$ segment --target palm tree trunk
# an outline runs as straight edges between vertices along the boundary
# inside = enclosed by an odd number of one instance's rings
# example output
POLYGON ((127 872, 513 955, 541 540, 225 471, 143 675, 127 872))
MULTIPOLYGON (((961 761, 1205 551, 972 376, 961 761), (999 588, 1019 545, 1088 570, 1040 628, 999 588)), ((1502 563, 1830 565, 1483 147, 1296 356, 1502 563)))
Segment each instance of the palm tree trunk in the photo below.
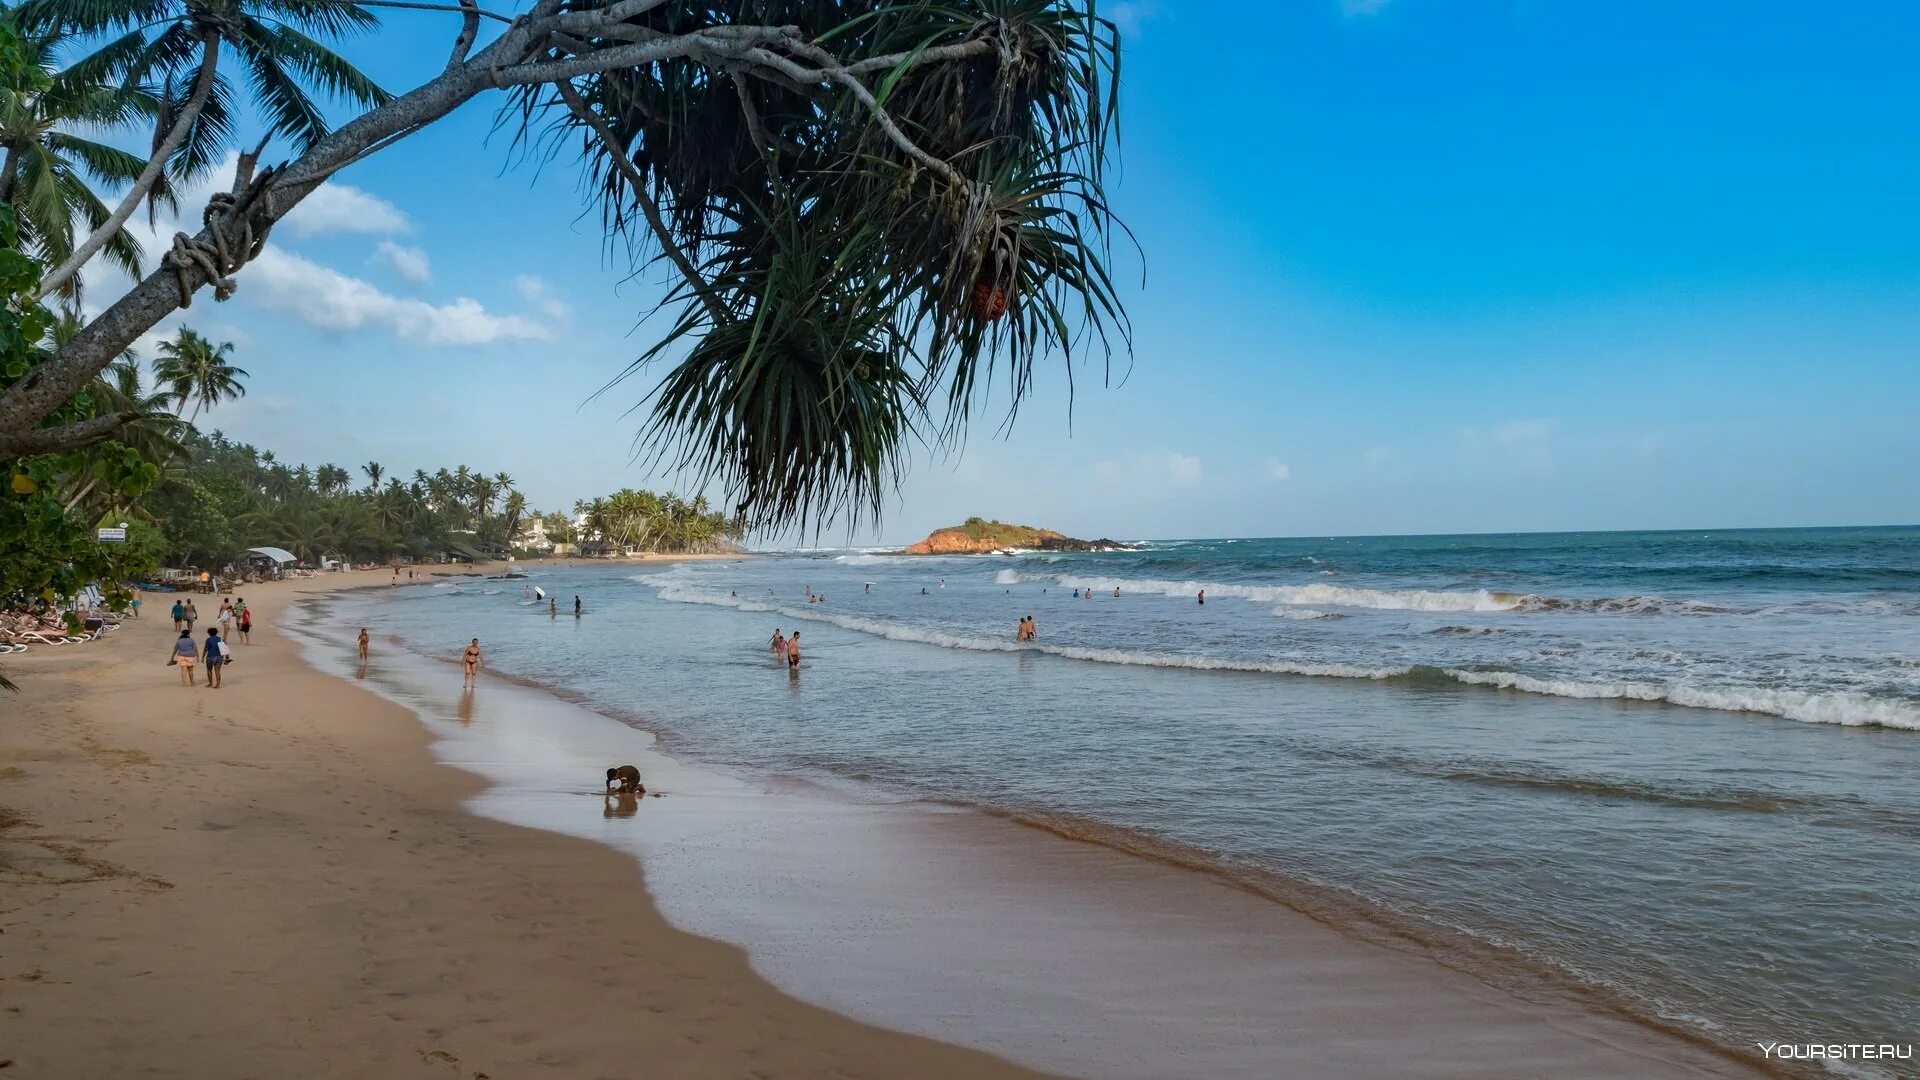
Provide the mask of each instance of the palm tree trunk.
POLYGON ((218 57, 219 39, 216 35, 203 38, 203 57, 190 98, 163 142, 155 150, 147 165, 111 216, 79 245, 68 259, 44 278, 34 300, 43 299, 78 274, 80 269, 116 235, 158 181, 168 161, 180 147, 211 94, 218 57))
POLYGON ((11 203, 17 182, 17 172, 18 160, 21 148, 17 143, 6 144, 4 163, 0 165, 0 203, 11 203))

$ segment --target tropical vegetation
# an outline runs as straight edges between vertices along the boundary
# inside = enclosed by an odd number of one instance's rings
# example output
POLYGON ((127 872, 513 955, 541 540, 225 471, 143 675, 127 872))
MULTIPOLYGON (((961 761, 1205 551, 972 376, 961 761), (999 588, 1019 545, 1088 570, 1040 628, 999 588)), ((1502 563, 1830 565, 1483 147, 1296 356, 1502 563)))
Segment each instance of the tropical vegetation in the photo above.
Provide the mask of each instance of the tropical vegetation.
POLYGON ((663 335, 609 385, 643 370, 660 376, 642 398, 645 448, 732 502, 730 517, 767 529, 878 515, 915 445, 951 446, 992 389, 1012 417, 1043 360, 1106 359, 1129 332, 1106 262, 1117 226, 1105 201, 1105 174, 1116 127, 1119 33, 1090 0, 537 0, 516 16, 477 5, 294 0, 32 0, 1 13, 0 186, 43 269, 27 298, 70 300, 90 259, 132 257, 123 227, 138 207, 163 204, 188 180, 233 153, 236 173, 204 210, 202 227, 64 340, 18 351, 0 392, 0 462, 112 441, 131 410, 76 415, 69 407, 134 344, 210 284, 219 300, 240 287, 270 228, 331 177, 489 94, 527 159, 572 161, 612 243, 673 275, 663 335), (420 85, 387 94, 333 49, 339 40, 376 31, 379 6, 446 11, 449 59, 420 85), (119 155, 134 127, 151 138, 148 154, 119 155), (93 144, 76 133, 92 127, 123 136, 93 144))

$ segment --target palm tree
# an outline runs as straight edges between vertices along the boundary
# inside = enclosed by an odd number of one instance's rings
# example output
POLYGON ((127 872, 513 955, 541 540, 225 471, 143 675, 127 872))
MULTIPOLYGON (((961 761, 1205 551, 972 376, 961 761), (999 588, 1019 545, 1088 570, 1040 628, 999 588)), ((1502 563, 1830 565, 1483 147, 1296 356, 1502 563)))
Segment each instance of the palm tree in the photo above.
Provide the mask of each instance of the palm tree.
POLYGON ((153 152, 138 171, 119 205, 70 256, 49 273, 42 289, 50 291, 72 277, 155 191, 162 191, 169 162, 178 178, 198 175, 216 162, 240 111, 232 83, 219 69, 222 47, 231 50, 254 95, 249 111, 264 119, 268 136, 287 139, 302 152, 327 133, 330 127, 310 95, 313 90, 364 108, 382 105, 392 97, 312 35, 329 39, 376 28, 378 17, 352 2, 313 3, 309 0, 95 0, 81 5, 67 0, 31 0, 20 11, 26 25, 58 28, 82 35, 114 37, 90 69, 118 77, 122 85, 150 85, 159 88, 153 152))
POLYGON ((385 469, 377 462, 371 461, 362 466, 362 470, 367 476, 369 481, 367 490, 371 492, 379 487, 385 469))
POLYGON ((185 418, 190 422, 203 410, 221 402, 245 396, 245 389, 240 380, 249 373, 228 363, 227 358, 233 350, 232 343, 222 343, 216 346, 195 331, 182 327, 173 340, 160 343, 160 356, 154 362, 155 380, 164 385, 176 402, 176 415, 182 414, 189 400, 194 403, 193 413, 185 418))
MULTIPOLYGON (((111 213, 95 192, 94 186, 115 187, 132 182, 141 173, 145 160, 122 149, 74 134, 71 127, 111 129, 156 112, 159 103, 141 89, 100 84, 96 65, 81 64, 59 71, 57 54, 68 39, 59 29, 39 29, 19 35, 27 63, 11 73, 13 83, 0 88, 0 199, 15 208, 21 248, 48 265, 59 265, 73 256, 75 230, 100 231, 107 260, 136 280, 141 274, 141 245, 119 225, 106 229, 111 213)), ((77 302, 81 291, 78 274, 69 276, 57 290, 63 298, 77 302)))

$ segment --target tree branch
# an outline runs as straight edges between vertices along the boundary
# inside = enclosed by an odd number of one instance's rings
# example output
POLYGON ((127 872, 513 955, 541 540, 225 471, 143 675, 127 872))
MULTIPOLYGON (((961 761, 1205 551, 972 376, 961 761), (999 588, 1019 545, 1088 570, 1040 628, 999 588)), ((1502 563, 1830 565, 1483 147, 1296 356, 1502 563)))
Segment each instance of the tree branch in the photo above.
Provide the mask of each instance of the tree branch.
POLYGON ((732 321, 732 315, 714 294, 691 259, 678 244, 668 228, 658 206, 649 193, 647 179, 634 164, 614 134, 580 96, 570 83, 560 82, 555 88, 574 115, 594 131, 616 166, 626 178, 642 211, 667 257, 674 263, 718 325, 732 321))
POLYGON ((112 215, 90 234, 64 262, 46 275, 33 299, 37 301, 51 294, 75 277, 84 265, 118 233, 158 181, 169 159, 177 152, 211 94, 219 52, 219 37, 209 36, 202 39, 203 57, 189 100, 164 140, 154 151, 149 161, 112 215))
POLYGON ((905 134, 862 82, 842 67, 810 69, 761 48, 753 48, 747 51, 747 58, 767 65, 795 79, 807 82, 831 81, 848 89, 867 109, 884 134, 910 157, 942 176, 957 187, 966 187, 970 182, 946 161, 922 149, 905 134))
POLYGON ((42 453, 57 452, 80 448, 109 438, 117 429, 141 416, 138 410, 124 410, 67 425, 50 428, 34 428, 19 432, 0 432, 0 460, 42 453))
POLYGON ((447 67, 452 68, 464 62, 477 36, 479 25, 480 11, 475 0, 460 0, 460 8, 463 13, 462 28, 456 38, 447 67))

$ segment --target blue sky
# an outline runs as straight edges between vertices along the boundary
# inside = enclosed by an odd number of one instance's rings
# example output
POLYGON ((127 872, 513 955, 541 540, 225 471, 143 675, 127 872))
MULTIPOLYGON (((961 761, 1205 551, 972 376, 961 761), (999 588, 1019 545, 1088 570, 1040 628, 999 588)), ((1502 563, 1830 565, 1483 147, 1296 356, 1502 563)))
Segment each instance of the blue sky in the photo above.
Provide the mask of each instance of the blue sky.
MULTIPOLYGON (((958 455, 919 456, 875 540, 907 540, 974 513, 1118 538, 1895 523, 1920 520, 1920 142, 1912 134, 1920 94, 1909 46, 1920 37, 1920 5, 1390 0, 1139 0, 1103 6, 1128 28, 1116 205, 1145 248, 1146 268, 1123 254, 1137 345, 1105 387, 1099 366, 1079 368, 1069 430, 1065 371, 1047 370, 1008 439, 986 422, 958 455)), ((631 462, 639 381, 587 399, 647 345, 656 277, 633 280, 605 252, 567 166, 517 164, 486 100, 342 175, 337 189, 275 231, 273 257, 246 269, 233 302, 199 301, 185 322, 234 343, 251 394, 211 415, 213 424, 292 460, 509 471, 537 508, 669 480, 631 462)), ((392 90, 414 86, 441 65, 454 27, 434 15, 393 14, 383 35, 343 49, 392 90)))

